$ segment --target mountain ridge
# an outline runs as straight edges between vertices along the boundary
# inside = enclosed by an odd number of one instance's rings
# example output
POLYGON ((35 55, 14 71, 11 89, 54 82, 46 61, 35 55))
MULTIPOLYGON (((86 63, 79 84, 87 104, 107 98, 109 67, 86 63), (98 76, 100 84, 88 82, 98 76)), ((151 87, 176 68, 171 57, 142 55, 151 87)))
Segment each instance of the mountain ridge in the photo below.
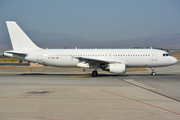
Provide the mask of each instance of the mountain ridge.
MULTIPOLYGON (((39 30, 33 29, 31 30, 25 31, 25 32, 36 45, 42 48, 65 48, 63 47, 72 48, 76 47, 81 48, 125 48, 144 47, 150 47, 150 46, 154 48, 180 48, 180 33, 170 34, 164 33, 148 37, 141 38, 135 39, 117 40, 97 41, 93 41, 83 37, 79 36, 65 34, 51 33, 44 33, 39 30)), ((9 49, 13 49, 12 48, 10 40, 9 35, 3 36, 5 37, 0 38, 0 49, 5 49, 5 50, 9 49)))

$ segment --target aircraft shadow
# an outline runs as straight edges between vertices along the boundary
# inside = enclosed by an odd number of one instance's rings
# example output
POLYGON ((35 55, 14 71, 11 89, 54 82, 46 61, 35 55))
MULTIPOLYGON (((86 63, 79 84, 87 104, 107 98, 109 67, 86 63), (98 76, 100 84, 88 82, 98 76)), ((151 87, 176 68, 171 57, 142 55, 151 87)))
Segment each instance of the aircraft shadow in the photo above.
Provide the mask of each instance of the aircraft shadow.
MULTIPOLYGON (((19 75, 24 76, 70 76, 79 75, 79 77, 86 75, 92 75, 90 74, 60 74, 62 73, 57 74, 45 73, 23 73, 19 75)), ((136 76, 147 77, 151 76, 151 75, 147 73, 148 74, 118 74, 120 75, 116 74, 97 74, 99 75, 95 77, 107 77, 105 76, 110 77, 125 77, 136 76)), ((152 77, 167 76, 175 76, 178 74, 156 74, 156 76, 152 76, 152 77)))

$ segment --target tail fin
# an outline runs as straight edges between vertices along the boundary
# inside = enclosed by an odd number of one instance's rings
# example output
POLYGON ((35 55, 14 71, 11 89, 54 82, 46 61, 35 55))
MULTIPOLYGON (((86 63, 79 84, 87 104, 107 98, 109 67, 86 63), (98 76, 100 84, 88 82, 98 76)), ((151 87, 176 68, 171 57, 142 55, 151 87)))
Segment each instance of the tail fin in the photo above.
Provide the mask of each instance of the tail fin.
POLYGON ((7 26, 9 33, 13 49, 13 50, 28 49, 38 49, 40 48, 36 46, 30 39, 23 31, 16 23, 17 22, 11 21, 6 21, 7 26))

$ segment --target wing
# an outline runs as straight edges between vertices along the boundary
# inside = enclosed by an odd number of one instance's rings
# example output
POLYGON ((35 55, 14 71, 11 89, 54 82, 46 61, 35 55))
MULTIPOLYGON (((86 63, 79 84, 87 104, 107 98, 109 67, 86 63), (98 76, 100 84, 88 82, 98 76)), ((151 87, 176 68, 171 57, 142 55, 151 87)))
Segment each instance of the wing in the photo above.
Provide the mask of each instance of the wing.
POLYGON ((98 62, 96 63, 103 63, 110 62, 108 60, 100 59, 91 58, 79 57, 74 57, 80 61, 83 61, 87 63, 91 62, 91 63, 95 62, 94 63, 98 62))
POLYGON ((110 64, 117 63, 122 63, 123 61, 114 60, 102 59, 91 58, 81 57, 74 57, 74 58, 79 60, 80 63, 88 64, 87 63, 91 66, 96 66, 101 68, 102 69, 107 67, 109 63, 110 64))

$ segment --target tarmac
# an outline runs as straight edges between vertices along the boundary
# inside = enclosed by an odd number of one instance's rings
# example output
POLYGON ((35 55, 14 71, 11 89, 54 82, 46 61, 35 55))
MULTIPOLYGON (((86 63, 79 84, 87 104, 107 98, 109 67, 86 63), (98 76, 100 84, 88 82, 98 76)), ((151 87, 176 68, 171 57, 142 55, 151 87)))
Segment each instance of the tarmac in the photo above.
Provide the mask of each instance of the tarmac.
POLYGON ((133 72, 129 71, 125 74, 117 75, 102 71, 99 72, 99 76, 95 77, 91 77, 91 70, 82 71, 82 69, 76 68, 57 68, 53 72, 53 68, 49 67, 44 67, 47 71, 43 71, 43 67, 33 68, 20 66, 22 67, 5 67, 5 69, 0 68, 0 120, 153 120, 180 120, 180 62, 176 63, 178 64, 168 67, 156 68, 155 70, 157 74, 156 76, 150 76, 151 71, 133 72))

